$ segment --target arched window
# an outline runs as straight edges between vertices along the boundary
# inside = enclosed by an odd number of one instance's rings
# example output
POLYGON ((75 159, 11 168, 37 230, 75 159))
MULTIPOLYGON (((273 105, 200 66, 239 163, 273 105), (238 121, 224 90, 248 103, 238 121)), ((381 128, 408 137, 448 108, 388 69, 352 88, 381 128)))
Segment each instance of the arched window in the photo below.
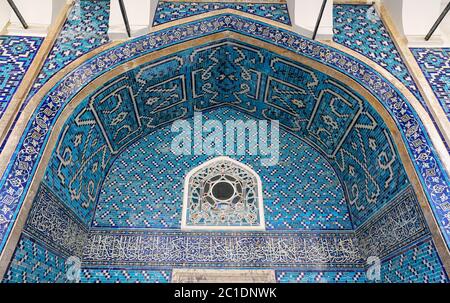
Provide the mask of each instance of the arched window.
POLYGON ((193 229, 212 230, 265 230, 263 203, 261 181, 257 173, 247 166, 237 161, 227 157, 217 157, 200 165, 188 173, 185 180, 183 205, 182 222, 181 228, 185 230, 193 229))

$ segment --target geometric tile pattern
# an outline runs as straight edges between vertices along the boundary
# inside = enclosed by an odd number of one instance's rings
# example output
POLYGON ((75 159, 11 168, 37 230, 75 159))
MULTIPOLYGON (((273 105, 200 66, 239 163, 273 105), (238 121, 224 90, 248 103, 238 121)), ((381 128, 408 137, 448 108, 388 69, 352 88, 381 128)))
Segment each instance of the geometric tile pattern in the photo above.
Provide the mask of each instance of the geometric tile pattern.
POLYGON ((51 50, 27 97, 21 106, 19 113, 10 128, 0 148, 0 153, 3 148, 20 114, 33 95, 54 75, 63 68, 82 55, 108 42, 109 38, 107 37, 109 14, 109 7, 110 1, 104 0, 98 0, 94 1, 88 0, 76 0, 64 25, 51 50))
POLYGON ((39 244, 30 238, 22 235, 16 248, 16 250, 8 270, 5 275, 3 281, 5 283, 40 283, 57 282, 61 283, 66 281, 66 270, 65 259, 49 251, 39 244))
POLYGON ((76 0, 69 15, 46 60, 42 69, 34 83, 32 89, 29 94, 28 99, 34 95, 41 86, 45 84, 48 80, 60 70, 79 57, 88 52, 108 42, 109 39, 107 35, 108 27, 110 1, 100 0, 101 1, 81 0, 76 0))
POLYGON ((429 83, 448 118, 450 121, 450 48, 412 48, 410 49, 414 56, 422 71, 429 83))
POLYGON ((410 187, 392 200, 389 205, 383 208, 362 226, 355 231, 358 239, 358 246, 364 259, 374 256, 382 258, 388 255, 402 247, 407 246, 421 239, 430 234, 425 218, 412 188, 410 187))
POLYGON ((37 37, 7 36, 0 36, 0 118, 1 118, 13 96, 21 82, 25 74, 32 62, 38 50, 42 43, 43 38, 37 37))
POLYGON ((421 237, 430 235, 416 201, 411 201, 414 194, 410 188, 379 216, 373 218, 358 231, 335 232, 327 231, 282 232, 273 230, 263 233, 237 232, 229 233, 193 232, 165 229, 150 230, 111 228, 104 229, 94 228, 87 232, 73 218, 72 210, 63 210, 63 204, 48 197, 48 190, 43 185, 38 193, 38 199, 34 201, 25 229, 26 237, 32 237, 60 255, 66 256, 75 255, 82 257, 85 266, 143 266, 147 267, 203 266, 208 265, 214 267, 240 267, 244 266, 269 268, 280 267, 301 268, 315 266, 325 271, 324 264, 329 269, 338 269, 360 267, 368 256, 377 256, 381 258, 421 237), (230 249, 223 250, 224 245, 230 249), (82 254, 77 246, 81 246, 82 254), (259 254, 267 256, 263 259, 259 254))
POLYGON ((52 172, 45 175, 44 182, 54 195, 76 214, 79 218, 86 226, 90 224, 94 212, 95 202, 102 179, 103 172, 107 169, 106 163, 111 157, 111 151, 106 147, 106 142, 100 131, 97 129, 96 124, 89 121, 94 121, 94 116, 90 113, 82 113, 69 119, 63 133, 67 143, 73 145, 72 149, 78 150, 82 152, 73 153, 68 149, 58 149, 49 165, 47 171, 52 172), (65 165, 68 161, 73 161, 74 165, 65 165), (82 123, 83 127, 74 127, 78 123, 82 123), (77 203, 71 203, 71 200, 81 201, 77 203))
POLYGON ((24 229, 27 235, 34 239, 38 239, 48 248, 62 256, 81 256, 84 244, 87 237, 88 229, 77 219, 76 215, 59 201, 44 184, 42 184, 35 198, 24 229))
POLYGON ((224 9, 234 9, 285 24, 291 25, 287 4, 283 3, 247 3, 213 2, 207 3, 203 2, 181 2, 159 1, 156 11, 153 25, 156 26, 169 22, 193 16, 212 11, 224 9))
POLYGON ((293 232, 289 231, 253 232, 238 232, 184 231, 121 229, 92 229, 85 247, 82 260, 84 267, 108 267, 131 268, 175 268, 179 267, 186 268, 272 268, 283 269, 287 268, 324 270, 331 269, 354 269, 363 267, 364 261, 361 257, 354 237, 354 233, 338 231, 334 232, 293 232))
POLYGON ((281 29, 274 31, 272 27, 250 19, 228 14, 224 14, 187 24, 178 26, 176 30, 172 29, 165 30, 132 40, 124 45, 119 45, 78 67, 77 72, 68 75, 48 93, 30 121, 1 182, 0 200, 4 205, 0 212, 0 231, 3 247, 4 241, 9 234, 34 173, 34 168, 40 160, 47 136, 54 123, 59 110, 85 84, 103 72, 134 57, 186 40, 227 29, 245 35, 250 35, 270 43, 278 45, 328 65, 345 73, 360 84, 365 86, 386 108, 399 127, 417 171, 442 232, 448 241, 450 232, 449 218, 444 217, 448 212, 448 177, 442 168, 436 153, 432 148, 422 125, 403 96, 398 93, 389 82, 371 69, 357 60, 326 46, 281 29), (202 28, 201 34, 193 28, 202 28), (19 172, 21 177, 17 178, 19 172))
MULTIPOLYGON (((113 157, 135 139, 167 123, 192 116, 194 111, 205 111, 226 104, 260 119, 278 120, 281 126, 303 139, 324 155, 341 177, 343 188, 347 195, 353 223, 358 226, 407 186, 408 180, 390 135, 378 113, 355 92, 322 73, 263 49, 256 48, 241 42, 223 40, 206 46, 185 50, 159 61, 146 64, 111 80, 85 100, 67 122, 48 168, 45 181, 66 204, 80 214, 83 221, 89 223, 100 186, 113 157), (256 63, 261 69, 253 69, 256 63)), ((273 199, 273 204, 280 204, 280 198, 288 198, 293 206, 302 195, 285 195, 287 190, 280 186, 278 196, 266 196, 268 200, 273 199)), ((277 169, 289 174, 290 166, 277 169)), ((311 204, 306 213, 317 206, 311 204)), ((272 187, 270 192, 275 192, 277 187, 272 187)), ((321 212, 320 205, 314 212, 321 212)), ((292 184, 303 185, 294 180, 292 184)))
POLYGON ((275 270, 276 280, 277 283, 362 283, 367 282, 366 277, 364 271, 343 271, 339 272, 335 271, 291 271, 275 270))
MULTIPOLYGON (((167 126, 143 138, 129 147, 116 159, 104 181, 97 206, 92 227, 151 228, 180 228, 184 178, 190 170, 216 156, 198 155, 174 155, 170 150, 170 144, 177 133, 167 126)), ((280 165, 270 166, 261 165, 261 155, 250 155, 248 146, 244 156, 226 155, 252 167, 262 180, 262 185, 267 229, 311 229, 351 229, 352 227, 343 191, 336 173, 322 155, 303 141, 280 129, 280 165)), ((227 120, 240 120, 246 122, 254 119, 250 116, 230 108, 221 108, 210 112, 204 113, 202 117, 204 121, 215 120, 223 123, 227 120)), ((187 120, 191 126, 193 118, 187 120)))
MULTIPOLYGON (((313 269, 328 272, 333 270, 337 272, 361 269, 367 256, 377 256, 382 258, 421 238, 430 236, 412 189, 408 189, 378 215, 370 219, 368 223, 355 231, 309 231, 285 232, 278 231, 256 232, 186 232, 178 230, 162 229, 150 230, 110 228, 103 229, 93 228, 87 233, 79 228, 80 224, 74 222, 72 211, 68 210, 62 211, 62 203, 49 197, 46 187, 42 186, 38 194, 39 199, 34 202, 24 232, 27 237, 32 237, 49 248, 66 256, 75 254, 82 258, 75 243, 83 247, 82 259, 84 268, 100 268, 105 272, 112 266, 125 270, 131 268, 148 269, 180 267, 249 268, 279 268, 280 272, 288 268, 297 271, 313 271, 313 269), (83 240, 86 233, 89 239, 83 240)), ((342 282, 348 277, 340 274, 333 278, 342 282)), ((230 116, 229 111, 224 109, 221 116, 230 116)))
POLYGON ((384 24, 373 6, 369 5, 356 5, 347 4, 343 5, 334 5, 333 9, 334 19, 334 33, 333 40, 337 43, 341 44, 365 56, 390 72, 408 88, 424 105, 427 108, 412 78, 384 24))
POLYGON ((81 277, 80 282, 83 283, 169 283, 171 280, 171 270, 152 270, 130 269, 121 269, 107 268, 109 269, 82 268, 81 273, 81 277))
POLYGON ((405 251, 381 263, 381 280, 385 283, 409 283, 413 282, 418 283, 442 283, 449 282, 448 277, 443 268, 442 264, 432 240, 428 240, 424 242, 417 244, 405 251))

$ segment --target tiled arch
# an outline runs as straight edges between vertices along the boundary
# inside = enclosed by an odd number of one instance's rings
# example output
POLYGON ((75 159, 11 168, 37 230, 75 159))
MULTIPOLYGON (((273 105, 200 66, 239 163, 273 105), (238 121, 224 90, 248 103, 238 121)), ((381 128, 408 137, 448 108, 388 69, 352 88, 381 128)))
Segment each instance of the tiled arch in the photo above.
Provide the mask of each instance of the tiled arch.
MULTIPOLYGON (((55 124, 56 118, 69 100, 83 89, 85 84, 93 80, 106 71, 106 65, 118 66, 125 63, 118 71, 125 66, 126 62, 160 47, 178 43, 185 39, 194 39, 196 34, 192 31, 195 26, 201 36, 221 32, 218 36, 222 35, 241 36, 240 34, 249 35, 267 41, 258 43, 265 43, 270 42, 298 52, 312 62, 319 61, 343 72, 360 84, 365 85, 367 90, 382 101, 388 99, 386 106, 389 112, 394 112, 393 116, 403 138, 408 138, 408 147, 411 157, 419 161, 414 164, 418 170, 418 174, 426 181, 424 188, 434 210, 439 212, 436 215, 446 237, 446 232, 444 228, 448 222, 444 215, 445 208, 436 209, 440 204, 432 204, 438 200, 445 201, 442 197, 448 196, 447 177, 439 164, 439 160, 414 112, 396 89, 365 65, 352 59, 341 53, 286 31, 276 29, 261 23, 231 15, 223 15, 186 25, 179 29, 170 29, 155 33, 131 41, 98 55, 70 73, 46 94, 26 130, 27 135, 22 137, 16 152, 13 156, 12 167, 8 167, 1 183, 3 190, 1 198, 11 206, 10 218, 4 217, 2 224, 3 248, 28 188, 31 184, 31 177, 35 174, 35 170, 42 155, 41 151, 48 141, 50 130, 55 124), (425 154, 422 150, 426 150, 429 154, 425 154), (239 35, 233 33, 239 31, 239 35)), ((369 99, 370 94, 365 92, 369 99)))
POLYGON ((74 204, 75 211, 87 224, 91 219, 92 206, 95 202, 98 193, 81 196, 73 191, 86 192, 91 187, 76 180, 69 193, 64 192, 59 176, 83 168, 76 166, 62 164, 69 156, 74 164, 90 157, 67 154, 66 148, 79 140, 74 149, 79 149, 78 144, 82 147, 86 139, 105 141, 104 149, 95 148, 96 157, 101 159, 97 172, 99 176, 92 179, 92 188, 97 188, 109 166, 109 159, 113 158, 135 139, 175 120, 191 117, 194 111, 208 110, 224 103, 259 119, 276 119, 288 131, 306 140, 332 162, 343 183, 347 184, 346 191, 350 199, 355 226, 360 226, 395 195, 409 184, 390 135, 381 122, 382 118, 365 102, 363 97, 375 99, 366 93, 364 97, 351 89, 346 89, 345 84, 323 73, 271 52, 245 43, 245 37, 241 37, 243 41, 226 39, 205 43, 199 40, 182 51, 147 62, 152 56, 143 59, 127 70, 117 69, 104 76, 105 82, 101 81, 92 84, 76 100, 83 99, 64 126, 55 150, 56 155, 51 157, 45 181, 55 186, 62 200, 74 204), (231 65, 234 59, 238 61, 235 73, 245 72, 251 74, 248 80, 240 79, 240 86, 203 82, 201 75, 207 65, 209 67, 202 76, 212 74, 212 79, 222 72, 221 68, 231 65), (119 111, 112 112, 107 106, 120 103, 117 98, 133 101, 126 106, 125 112, 119 111), (385 172, 370 177, 369 171, 379 169, 379 160, 386 164, 385 172), (298 104, 289 105, 282 95, 288 90, 298 104), (366 187, 353 192, 356 181, 368 183, 366 187), (125 135, 117 134, 126 126, 132 126, 132 130, 125 135), (255 86, 245 95, 238 94, 242 88, 250 87, 255 86), (359 136, 370 136, 371 142, 361 142, 359 136), (382 189, 377 185, 385 182, 390 186, 382 189), (99 124, 95 131, 89 130, 93 124, 99 124), (373 203, 363 206, 368 199, 373 199, 373 203), (155 103, 150 106, 145 106, 150 99, 155 103), (336 109, 327 113, 327 106, 336 109), (169 97, 173 98, 169 102, 161 101, 169 97), (206 84, 210 87, 205 90, 200 89, 206 84), (323 136, 328 131, 334 136, 323 136), (360 163, 359 158, 365 158, 365 163, 360 163), (358 152, 367 149, 367 154, 358 152), (217 62, 217 58, 228 58, 217 62))

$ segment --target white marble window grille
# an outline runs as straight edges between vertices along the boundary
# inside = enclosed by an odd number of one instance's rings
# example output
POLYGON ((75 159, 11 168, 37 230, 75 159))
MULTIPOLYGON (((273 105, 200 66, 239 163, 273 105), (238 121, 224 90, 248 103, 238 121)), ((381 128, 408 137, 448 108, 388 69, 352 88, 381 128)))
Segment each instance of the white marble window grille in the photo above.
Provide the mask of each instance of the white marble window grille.
POLYGON ((262 190, 261 181, 257 173, 247 166, 237 161, 227 157, 217 157, 200 165, 188 173, 185 180, 183 203, 182 221, 181 228, 184 230, 265 230, 262 190))

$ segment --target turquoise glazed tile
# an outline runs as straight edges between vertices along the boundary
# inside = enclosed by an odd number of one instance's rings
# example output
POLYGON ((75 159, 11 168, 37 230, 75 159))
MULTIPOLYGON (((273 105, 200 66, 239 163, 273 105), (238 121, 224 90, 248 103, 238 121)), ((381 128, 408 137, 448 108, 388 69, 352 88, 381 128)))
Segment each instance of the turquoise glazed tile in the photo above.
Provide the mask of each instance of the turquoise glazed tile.
POLYGON ((1 118, 12 99, 21 82, 32 62, 43 41, 43 38, 37 37, 13 36, 0 36, 0 118, 1 118))
MULTIPOLYGON (((183 186, 186 173, 197 166, 221 154, 211 156, 203 155, 181 156, 173 154, 170 150, 171 143, 177 134, 171 131, 171 127, 167 126, 147 136, 133 144, 116 159, 104 181, 97 204, 95 217, 93 223, 93 227, 136 228, 180 228, 183 186)), ((261 155, 251 156, 247 146, 246 156, 229 156, 253 168, 262 180, 265 211, 266 227, 271 230, 320 229, 352 229, 350 216, 339 179, 332 167, 321 154, 304 142, 281 129, 280 138, 280 165, 265 167, 261 165, 261 155)), ((215 120, 225 124, 226 120, 255 121, 252 117, 232 109, 218 109, 203 115, 204 122, 215 120)), ((188 122, 192 124, 194 119, 190 118, 188 122)), ((225 134, 222 142, 226 142, 225 134)))
POLYGON ((100 0, 77 0, 72 8, 70 13, 45 62, 43 67, 34 84, 29 94, 29 98, 33 96, 52 76, 79 57, 92 50, 108 42, 109 39, 107 35, 108 27, 110 1, 100 0))
POLYGON ((448 282, 448 277, 443 267, 434 244, 430 239, 421 243, 414 244, 409 248, 394 256, 382 262, 381 273, 382 282, 397 283, 443 283, 448 282))
POLYGON ((276 282, 279 283, 362 283, 367 282, 364 271, 343 271, 339 272, 335 271, 296 271, 288 270, 284 271, 280 270, 276 272, 276 282))
POLYGON ((418 90, 392 39, 374 7, 369 5, 356 5, 347 4, 343 5, 334 5, 333 9, 334 21, 334 33, 333 40, 337 43, 341 44, 361 54, 370 59, 390 72, 406 86, 422 103, 427 108, 425 103, 418 90))
POLYGON ((50 251, 34 240, 26 236, 22 236, 20 239, 8 270, 3 279, 3 283, 26 283, 65 282, 66 280, 66 274, 67 268, 65 264, 65 259, 50 251))
POLYGON ((224 9, 233 9, 264 18, 284 24, 291 25, 287 4, 279 3, 257 3, 217 2, 181 2, 159 1, 156 11, 153 25, 156 26, 169 22, 213 11, 224 9))
POLYGON ((136 269, 114 269, 116 268, 108 269, 83 268, 81 272, 81 283, 169 283, 171 279, 171 270, 158 270, 136 269))
POLYGON ((448 119, 450 120, 450 48, 411 48, 411 51, 415 57, 417 62, 433 90, 448 119))

